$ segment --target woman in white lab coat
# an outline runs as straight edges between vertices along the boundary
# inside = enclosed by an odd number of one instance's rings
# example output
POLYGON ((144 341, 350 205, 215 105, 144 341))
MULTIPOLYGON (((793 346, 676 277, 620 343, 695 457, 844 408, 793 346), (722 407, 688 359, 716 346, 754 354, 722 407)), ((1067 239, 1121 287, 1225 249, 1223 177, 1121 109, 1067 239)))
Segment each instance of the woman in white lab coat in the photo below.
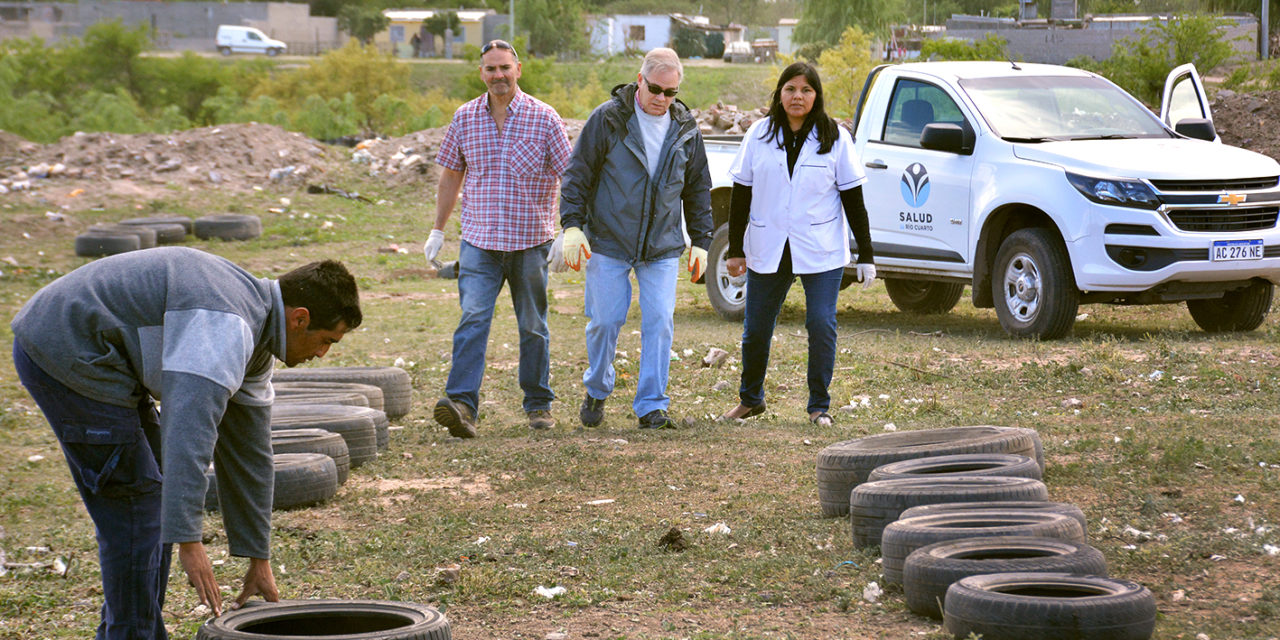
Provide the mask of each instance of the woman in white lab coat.
POLYGON ((750 126, 729 173, 734 182, 731 199, 727 272, 734 276, 747 272, 747 281, 742 351, 743 365, 738 406, 721 416, 727 419, 749 418, 765 411, 763 386, 775 322, 795 276, 799 276, 805 292, 808 341, 808 419, 823 426, 831 424, 829 387, 837 348, 836 305, 844 268, 850 257, 849 229, 857 241, 857 276, 866 288, 875 277, 869 226, 860 186, 866 179, 855 157, 851 136, 825 113, 822 86, 816 68, 801 61, 787 67, 779 77, 767 117, 750 126))

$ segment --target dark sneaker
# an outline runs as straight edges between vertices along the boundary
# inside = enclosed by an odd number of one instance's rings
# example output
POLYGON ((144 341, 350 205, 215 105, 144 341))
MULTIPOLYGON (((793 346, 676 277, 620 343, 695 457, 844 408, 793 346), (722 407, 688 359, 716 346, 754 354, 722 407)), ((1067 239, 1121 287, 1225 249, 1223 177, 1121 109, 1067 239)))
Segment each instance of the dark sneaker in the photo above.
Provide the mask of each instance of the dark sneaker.
POLYGON ((477 435, 474 415, 469 408, 464 404, 452 401, 449 397, 442 397, 436 404, 433 415, 434 419, 440 424, 446 427, 451 435, 461 438, 473 438, 477 435))
POLYGON ((580 407, 579 417, 581 422, 584 426, 593 428, 598 426, 603 422, 604 416, 604 409, 605 399, 595 399, 587 393, 580 407))
POLYGON ((555 426, 555 421, 549 410, 536 410, 527 412, 529 427, 534 430, 549 430, 555 426))
POLYGON ((658 409, 650 412, 639 418, 639 429, 673 429, 676 425, 670 418, 665 410, 658 409))

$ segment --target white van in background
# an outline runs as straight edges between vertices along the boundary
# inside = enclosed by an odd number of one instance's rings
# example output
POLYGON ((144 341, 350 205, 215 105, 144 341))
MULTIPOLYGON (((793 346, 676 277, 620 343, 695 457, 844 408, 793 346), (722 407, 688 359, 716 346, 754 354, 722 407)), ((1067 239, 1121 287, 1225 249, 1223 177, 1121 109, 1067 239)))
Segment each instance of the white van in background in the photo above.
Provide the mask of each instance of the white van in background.
POLYGON ((264 53, 269 56, 275 56, 286 51, 287 45, 283 42, 269 38, 264 33, 258 29, 250 27, 229 25, 219 25, 216 36, 216 46, 219 52, 225 56, 235 53, 264 53))

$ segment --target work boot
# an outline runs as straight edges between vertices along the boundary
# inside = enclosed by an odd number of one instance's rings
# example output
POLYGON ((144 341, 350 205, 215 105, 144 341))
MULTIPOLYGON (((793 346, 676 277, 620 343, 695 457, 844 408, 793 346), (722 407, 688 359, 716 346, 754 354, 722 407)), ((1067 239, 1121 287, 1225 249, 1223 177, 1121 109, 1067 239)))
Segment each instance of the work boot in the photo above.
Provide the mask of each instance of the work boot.
POLYGON ((438 423, 446 427, 451 435, 460 438, 474 438, 477 434, 474 414, 466 405, 460 402, 455 402, 448 397, 442 397, 436 404, 433 416, 438 423))
POLYGON ((534 430, 549 430, 555 426, 555 421, 549 410, 534 410, 527 413, 529 427, 534 430))
POLYGON ((580 407, 579 417, 583 426, 593 428, 599 426, 602 422, 604 418, 604 409, 605 399, 598 399, 594 398, 587 392, 580 407))
POLYGON ((673 429, 676 425, 670 418, 665 410, 658 409, 645 414, 645 415, 639 418, 639 429, 673 429))

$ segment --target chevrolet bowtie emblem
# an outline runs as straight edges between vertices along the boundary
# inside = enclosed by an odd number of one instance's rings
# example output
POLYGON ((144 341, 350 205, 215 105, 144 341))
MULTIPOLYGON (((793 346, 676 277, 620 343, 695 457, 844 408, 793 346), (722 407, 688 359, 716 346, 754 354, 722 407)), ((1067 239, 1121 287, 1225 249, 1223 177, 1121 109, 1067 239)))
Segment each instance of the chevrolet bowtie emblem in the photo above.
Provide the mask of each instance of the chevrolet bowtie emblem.
POLYGON ((1247 194, 1233 194, 1225 193, 1218 196, 1217 202, 1220 204, 1235 205, 1245 202, 1247 198, 1247 194))

